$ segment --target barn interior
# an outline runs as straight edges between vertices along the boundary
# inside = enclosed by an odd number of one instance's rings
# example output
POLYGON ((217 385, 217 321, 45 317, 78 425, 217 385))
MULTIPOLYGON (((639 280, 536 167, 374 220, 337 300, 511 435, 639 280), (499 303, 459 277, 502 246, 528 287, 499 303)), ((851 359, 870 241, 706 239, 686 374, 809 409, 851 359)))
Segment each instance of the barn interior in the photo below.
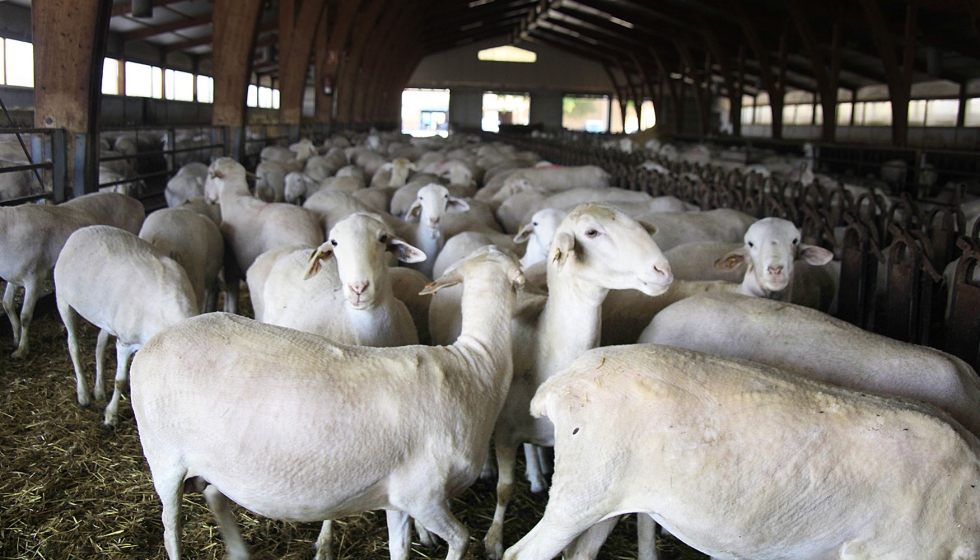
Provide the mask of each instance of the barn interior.
MULTIPOLYGON (((0 0, 0 210, 28 204, 58 204, 109 189, 138 198, 149 215, 168 206, 167 185, 184 164, 230 157, 254 173, 268 147, 289 147, 306 138, 325 151, 336 138, 380 152, 390 163, 396 143, 424 152, 505 144, 557 167, 598 166, 608 175, 608 186, 653 198, 672 197, 703 212, 728 209, 756 219, 779 218, 796 224, 803 243, 831 251, 837 276, 831 315, 856 327, 904 343, 941 350, 975 369, 980 365, 980 2, 974 0, 330 0, 0 0)), ((115 429, 101 427, 101 406, 79 408, 71 380, 73 369, 50 280, 35 312, 32 355, 19 361, 5 356, 15 348, 2 342, 0 427, 0 558, 165 558, 160 508, 126 396, 115 429)), ((238 507, 243 534, 256 558, 313 558, 319 524, 271 520, 238 507)), ((384 515, 377 511, 338 520, 333 541, 336 558, 384 557, 389 553, 384 515)), ((452 509, 471 533, 464 558, 486 558, 483 539, 494 517, 494 479, 480 480, 452 501, 452 509)), ((189 493, 184 499, 184 558, 221 558, 226 552, 202 496, 189 493)), ((540 520, 549 500, 519 475, 503 541, 514 545, 540 520)), ((636 519, 623 519, 597 558, 638 558, 636 519)), ((661 560, 708 558, 678 538, 664 534, 656 541, 661 560)), ((93 370, 98 328, 86 323, 80 335, 86 368, 93 370)), ((447 547, 425 548, 416 538, 411 557, 445 557, 447 547)), ((238 313, 253 317, 251 294, 243 288, 238 313)), ((16 338, 6 317, 0 320, 0 339, 16 338)))

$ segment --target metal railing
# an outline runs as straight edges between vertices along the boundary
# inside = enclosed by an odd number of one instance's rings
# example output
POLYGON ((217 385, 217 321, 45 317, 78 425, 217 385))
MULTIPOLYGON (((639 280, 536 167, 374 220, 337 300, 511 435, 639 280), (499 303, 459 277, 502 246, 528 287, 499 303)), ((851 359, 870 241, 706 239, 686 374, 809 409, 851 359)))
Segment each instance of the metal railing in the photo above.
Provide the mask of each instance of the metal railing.
POLYGON ((46 199, 58 202, 65 200, 66 168, 66 133, 60 129, 14 128, 0 128, 0 143, 12 148, 0 154, 0 175, 10 190, 0 193, 7 197, 0 201, 0 205, 16 205, 46 199))

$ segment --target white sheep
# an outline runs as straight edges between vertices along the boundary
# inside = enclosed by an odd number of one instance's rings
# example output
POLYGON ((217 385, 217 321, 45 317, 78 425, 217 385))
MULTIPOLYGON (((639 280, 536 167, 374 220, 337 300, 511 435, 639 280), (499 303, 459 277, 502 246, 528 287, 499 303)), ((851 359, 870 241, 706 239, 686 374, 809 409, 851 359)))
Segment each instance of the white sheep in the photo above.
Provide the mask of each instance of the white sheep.
POLYGON ((104 400, 103 358, 108 335, 116 337, 117 368, 113 394, 105 412, 105 425, 115 427, 117 423, 119 402, 128 377, 129 358, 154 335, 164 329, 199 313, 197 299, 186 272, 177 262, 134 234, 115 227, 98 225, 80 228, 68 238, 53 270, 58 309, 68 334, 68 346, 75 372, 78 403, 88 407, 91 397, 79 354, 77 315, 103 330, 99 336, 96 359, 95 398, 104 400))
POLYGON ((698 241, 718 241, 735 243, 742 241, 745 233, 751 224, 758 220, 754 217, 736 210, 720 208, 714 210, 699 212, 656 212, 643 215, 635 218, 655 226, 658 232, 654 239, 665 251, 683 243, 698 241))
MULTIPOLYGON (((550 424, 535 424, 528 414, 528 404, 538 384, 567 363, 582 351, 595 346, 598 342, 601 303, 609 289, 636 288, 654 296, 666 290, 672 279, 666 259, 641 225, 615 209, 589 204, 577 208, 565 218, 556 233, 548 262, 548 298, 531 297, 522 304, 514 324, 514 379, 505 408, 498 421, 494 436, 499 471, 498 502, 493 524, 485 540, 488 555, 498 559, 503 551, 502 532, 504 515, 513 489, 514 465, 517 448, 524 442, 551 446, 550 424)), ((437 294, 430 307, 430 327, 434 342, 442 344, 455 339, 462 317, 457 294, 437 294)), ((537 488, 544 484, 539 473, 530 473, 537 488)))
MULTIPOLYGON (((652 298, 634 290, 610 292, 603 305, 603 319, 602 346, 636 343, 640 335, 656 314, 674 302, 708 291, 722 291, 795 303, 827 311, 836 293, 836 284, 830 278, 833 274, 821 274, 818 270, 831 261, 833 254, 824 248, 801 243, 802 235, 793 223, 780 218, 765 218, 752 224, 745 233, 743 244, 723 255, 714 264, 715 268, 730 270, 746 267, 743 278, 737 283, 721 281, 694 281, 675 279, 665 294, 652 298)), ((683 244, 680 248, 694 244, 683 244)))
POLYGON ((433 183, 419 189, 415 201, 406 213, 409 219, 418 219, 418 223, 408 223, 397 229, 398 234, 413 246, 421 250, 427 257, 425 261, 413 263, 409 266, 432 278, 434 261, 446 242, 441 229, 441 218, 448 213, 465 211, 469 208, 468 204, 463 200, 450 195, 449 190, 444 186, 433 183))
POLYGON ((543 261, 547 258, 552 240, 560 224, 567 214, 563 211, 549 208, 537 211, 525 225, 521 226, 514 238, 516 243, 527 242, 526 251, 520 262, 523 269, 527 269, 536 263, 543 261))
POLYGON ((399 346, 418 343, 417 333, 407 307, 393 295, 387 259, 390 252, 403 262, 416 262, 426 258, 422 252, 399 239, 384 222, 372 215, 358 213, 345 218, 331 230, 327 241, 318 248, 309 248, 280 253, 266 274, 253 275, 254 265, 248 275, 250 293, 262 296, 262 303, 256 310, 256 320, 321 335, 337 343, 367 346, 399 346))
POLYGON ((167 183, 164 194, 168 207, 178 207, 186 201, 205 198, 204 185, 207 178, 208 167, 204 163, 194 162, 183 165, 174 176, 167 183))
POLYGON ((587 547, 592 533, 612 525, 608 518, 630 512, 647 513, 685 543, 714 558, 893 558, 960 559, 980 557, 980 441, 937 409, 910 401, 872 396, 810 380, 764 365, 664 346, 636 345, 591 350, 540 387, 531 405, 532 414, 554 422, 556 452, 553 485, 544 517, 523 539, 507 551, 506 560, 544 560, 587 547))
MULTIPOLYGON (((409 209, 414 203, 417 197, 418 190, 427 185, 432 184, 440 184, 437 176, 426 174, 417 174, 412 180, 396 190, 392 193, 390 206, 389 210, 392 215, 401 218, 405 218, 409 209)), ((451 186, 446 186, 451 195, 458 198, 465 198, 473 196, 475 190, 469 187, 451 186)))
POLYGON ((138 232, 145 216, 143 205, 136 199, 117 193, 93 193, 76 198, 58 206, 29 204, 12 207, 0 207, 0 278, 8 282, 3 297, 3 308, 11 324, 16 349, 10 357, 25 358, 30 350, 28 333, 36 303, 42 294, 43 283, 49 278, 64 244, 73 232, 82 227, 99 224, 113 225, 134 233, 138 232), (25 288, 20 314, 15 307, 15 299, 19 287, 25 288))
POLYGON ((209 199, 219 201, 223 220, 221 230, 234 254, 234 259, 225 259, 228 264, 238 264, 224 268, 226 285, 225 310, 233 312, 237 303, 238 283, 243 271, 247 270, 258 256, 271 249, 297 245, 318 246, 324 241, 323 231, 316 215, 306 209, 283 203, 265 203, 252 197, 248 190, 244 167, 230 158, 219 158, 209 166, 209 176, 205 186, 209 199))
POLYGON ((516 260, 493 249, 461 264, 431 286, 427 292, 464 282, 464 335, 451 347, 410 346, 395 348, 372 348, 337 345, 323 338, 226 314, 210 314, 184 322, 152 339, 134 359, 131 392, 142 444, 163 509, 164 543, 170 560, 180 559, 180 505, 186 482, 198 483, 218 521, 230 558, 249 556, 229 510, 230 500, 263 516, 300 521, 328 520, 370 509, 386 509, 392 557, 407 558, 410 545, 408 525, 409 515, 449 543, 448 559, 460 560, 468 542, 468 530, 451 514, 446 500, 466 489, 479 475, 495 420, 503 404, 512 375, 511 318, 516 300, 514 289, 524 281, 516 260))
POLYGON ((177 208, 162 209, 152 213, 145 220, 138 236, 152 245, 164 255, 171 257, 181 265, 187 274, 195 294, 198 307, 205 312, 215 311, 219 289, 219 276, 224 260, 224 241, 219 227, 208 217, 182 206, 177 208))
POLYGON ((405 185, 411 172, 418 171, 418 165, 405 158, 396 158, 382 165, 372 178, 370 187, 399 187, 405 185))
POLYGON ((300 204, 307 198, 313 195, 320 187, 320 182, 305 173, 295 171, 286 174, 284 178, 283 197, 284 201, 291 204, 300 204))
POLYGON ((489 185, 482 189, 489 200, 502 201, 514 193, 526 190, 534 190, 544 193, 550 193, 575 188, 589 188, 600 189, 609 187, 609 173, 597 166, 588 165, 573 167, 548 166, 517 170, 501 182, 499 190, 493 191, 493 187, 489 185))
POLYGON ((284 199, 285 183, 285 178, 288 173, 293 172, 285 165, 278 162, 272 162, 262 161, 257 167, 255 173, 256 177, 255 186, 255 197, 266 202, 282 202, 284 199))

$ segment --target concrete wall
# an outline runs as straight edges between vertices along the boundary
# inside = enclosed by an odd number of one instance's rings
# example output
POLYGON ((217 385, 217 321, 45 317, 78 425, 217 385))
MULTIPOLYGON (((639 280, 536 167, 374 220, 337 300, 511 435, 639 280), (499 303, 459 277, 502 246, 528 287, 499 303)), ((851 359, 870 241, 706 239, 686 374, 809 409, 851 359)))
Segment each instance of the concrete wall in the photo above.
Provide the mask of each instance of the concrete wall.
POLYGON ((535 52, 538 60, 533 63, 517 63, 482 61, 477 58, 477 51, 507 44, 507 38, 500 37, 463 46, 431 55, 422 60, 406 87, 420 88, 451 89, 449 121, 455 125, 480 128, 482 114, 482 95, 484 91, 525 92, 530 94, 530 123, 543 123, 548 130, 561 128, 562 100, 563 94, 601 94, 613 96, 613 88, 602 66, 593 61, 565 53, 557 49, 541 44, 519 43, 514 46, 535 52))
MULTIPOLYGON (((908 146, 937 149, 952 149, 975 150, 980 149, 980 128, 972 127, 966 128, 944 127, 910 127, 908 134, 908 146)), ((837 126, 835 141, 848 144, 866 144, 891 145, 891 128, 886 126, 837 126)), ((789 140, 819 140, 821 136, 821 126, 783 126, 783 138, 789 140)), ((742 124, 742 133, 744 137, 767 138, 771 137, 771 127, 767 125, 748 125, 742 124)))

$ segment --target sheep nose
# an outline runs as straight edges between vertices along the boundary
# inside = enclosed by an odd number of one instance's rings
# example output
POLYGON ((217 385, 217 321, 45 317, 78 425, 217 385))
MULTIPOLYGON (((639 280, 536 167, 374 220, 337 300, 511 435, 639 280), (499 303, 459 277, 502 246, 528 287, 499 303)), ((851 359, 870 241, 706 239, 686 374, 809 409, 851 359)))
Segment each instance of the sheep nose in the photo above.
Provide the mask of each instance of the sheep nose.
POLYGON ((370 285, 370 281, 366 281, 358 284, 350 284, 349 287, 354 293, 358 295, 362 295, 370 285))
POLYGON ((665 263, 663 264, 657 264, 653 265, 654 276, 662 285, 670 284, 673 280, 673 276, 669 264, 665 263))
POLYGON ((770 274, 774 274, 779 275, 777 274, 783 273, 782 272, 784 268, 783 266, 768 266, 768 271, 770 274))

